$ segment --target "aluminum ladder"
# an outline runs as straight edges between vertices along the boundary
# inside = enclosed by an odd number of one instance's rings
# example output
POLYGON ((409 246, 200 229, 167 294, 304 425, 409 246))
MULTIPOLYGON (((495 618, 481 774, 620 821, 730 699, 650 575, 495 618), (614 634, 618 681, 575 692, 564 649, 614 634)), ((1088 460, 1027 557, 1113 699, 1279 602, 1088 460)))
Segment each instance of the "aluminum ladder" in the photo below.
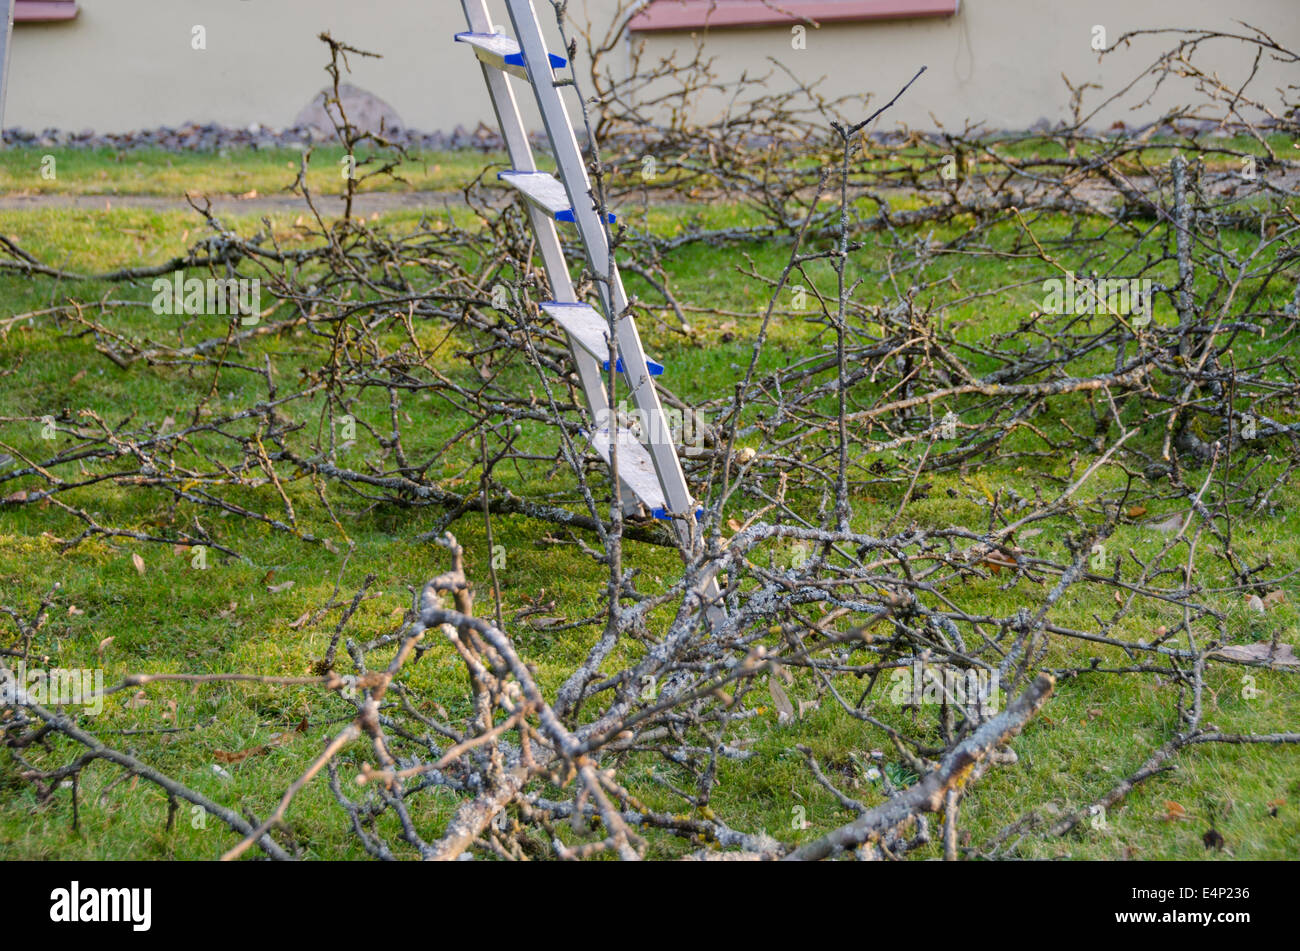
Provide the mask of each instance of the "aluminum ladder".
MULTIPOLYGON (((532 0, 505 0, 515 39, 505 35, 492 24, 486 0, 461 0, 469 29, 454 38, 472 49, 478 58, 512 166, 498 177, 522 196, 555 300, 539 303, 539 309, 565 331, 593 425, 587 435, 596 453, 617 470, 626 512, 642 503, 654 517, 670 521, 686 556, 700 552, 702 541, 697 521, 702 512, 691 495, 652 378, 663 372, 663 365, 647 359, 610 246, 606 224, 598 212, 576 135, 560 90, 554 71, 567 65, 565 58, 548 52, 532 0), (538 171, 511 82, 511 76, 522 79, 532 88, 560 177, 538 171), (557 221, 574 224, 597 290, 599 308, 578 300, 556 228, 557 221), (646 435, 644 444, 627 428, 615 425, 601 373, 609 370, 611 332, 615 347, 615 368, 626 384, 646 435)), ((714 574, 708 574, 696 586, 713 629, 726 619, 714 574)))

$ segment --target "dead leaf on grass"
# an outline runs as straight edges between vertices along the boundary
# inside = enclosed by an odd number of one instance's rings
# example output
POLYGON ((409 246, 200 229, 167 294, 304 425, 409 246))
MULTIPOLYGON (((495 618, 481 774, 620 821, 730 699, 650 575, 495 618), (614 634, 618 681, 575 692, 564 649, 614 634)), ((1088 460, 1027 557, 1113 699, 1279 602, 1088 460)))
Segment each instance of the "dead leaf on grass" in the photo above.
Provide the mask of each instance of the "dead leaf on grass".
POLYGON ((1213 658, 1248 664, 1262 664, 1276 669, 1300 667, 1300 657, 1297 657, 1291 645, 1280 642, 1274 652, 1270 643, 1261 642, 1248 645, 1229 645, 1212 652, 1209 656, 1213 658))
POLYGON ((768 681, 769 692, 778 711, 778 723, 783 724, 787 723, 794 719, 794 709, 787 695, 775 676, 769 676, 768 681))

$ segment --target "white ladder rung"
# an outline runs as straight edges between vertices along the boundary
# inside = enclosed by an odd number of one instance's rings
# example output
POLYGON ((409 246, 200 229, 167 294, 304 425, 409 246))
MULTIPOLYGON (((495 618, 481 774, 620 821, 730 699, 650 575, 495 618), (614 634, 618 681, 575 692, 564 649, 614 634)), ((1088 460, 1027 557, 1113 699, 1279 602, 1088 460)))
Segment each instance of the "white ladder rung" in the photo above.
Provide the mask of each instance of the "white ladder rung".
MULTIPOLYGON (((551 174, 543 172, 510 170, 499 173, 499 179, 519 191, 526 199, 552 216, 557 221, 575 223, 573 207, 563 184, 551 174)), ((613 224, 616 220, 615 214, 608 214, 608 221, 613 224)))
MULTIPOLYGON (((667 518, 667 507, 664 494, 649 453, 629 428, 619 428, 617 432, 618 442, 618 474, 624 485, 631 488, 641 502, 658 518, 667 518)), ((594 449, 607 464, 611 466, 611 434, 608 428, 602 428, 590 434, 589 438, 594 449)))
MULTIPOLYGON (((587 304, 551 301, 540 303, 540 308, 567 332, 584 350, 601 363, 603 370, 609 371, 608 323, 596 309, 587 304)), ((660 376, 664 370, 663 364, 646 358, 647 373, 651 376, 660 376)), ((617 372, 624 372, 622 357, 617 356, 616 366, 617 372)))
MULTIPOLYGON (((455 41, 467 43, 473 47, 478 58, 485 63, 496 68, 524 79, 528 79, 524 58, 519 46, 515 40, 502 34, 496 33, 487 34, 483 33, 463 32, 455 35, 455 41)), ((568 64, 565 58, 548 52, 552 69, 562 69, 568 64)))

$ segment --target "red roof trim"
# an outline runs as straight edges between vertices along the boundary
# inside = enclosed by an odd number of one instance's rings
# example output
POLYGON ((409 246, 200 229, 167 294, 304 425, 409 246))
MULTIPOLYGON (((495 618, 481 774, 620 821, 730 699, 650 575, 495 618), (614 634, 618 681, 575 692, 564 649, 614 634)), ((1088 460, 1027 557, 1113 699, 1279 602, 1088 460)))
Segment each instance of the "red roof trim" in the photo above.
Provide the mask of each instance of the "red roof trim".
POLYGON ((805 19, 822 23, 826 22, 949 16, 956 14, 959 0, 767 0, 653 0, 650 4, 630 21, 629 28, 635 32, 650 32, 738 26, 758 26, 801 22, 805 19))
POLYGON ((74 19, 78 13, 78 0, 16 0, 14 8, 14 22, 35 22, 64 21, 74 19))

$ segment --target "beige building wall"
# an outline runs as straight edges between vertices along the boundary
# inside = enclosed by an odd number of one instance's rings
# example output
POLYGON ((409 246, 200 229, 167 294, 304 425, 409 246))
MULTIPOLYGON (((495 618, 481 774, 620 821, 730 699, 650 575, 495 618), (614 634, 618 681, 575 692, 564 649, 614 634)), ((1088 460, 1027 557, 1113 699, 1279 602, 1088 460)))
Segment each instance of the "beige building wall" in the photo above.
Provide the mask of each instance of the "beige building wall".
MULTIPOLYGON (((767 58, 777 59, 807 84, 822 79, 817 91, 828 98, 873 93, 871 110, 885 102, 924 64, 928 70, 882 122, 933 130, 937 122, 959 130, 968 118, 996 128, 1023 129, 1044 118, 1052 122, 1070 117, 1070 93, 1062 74, 1075 84, 1099 83, 1105 95, 1091 91, 1085 102, 1098 103, 1142 73, 1158 55, 1178 41, 1171 35, 1135 38, 1127 49, 1100 59, 1091 45, 1094 26, 1103 26, 1107 45, 1129 30, 1177 27, 1243 32, 1239 19, 1265 30, 1284 47, 1300 53, 1300 0, 962 0, 954 17, 915 20, 836 23, 805 31, 805 49, 792 49, 791 28, 729 29, 698 38, 723 79, 768 70, 767 58)), ((1255 50, 1238 43, 1215 42, 1197 56, 1196 63, 1216 69, 1225 80, 1238 85, 1249 77, 1255 50)), ((1250 88, 1277 101, 1277 87, 1300 83, 1300 71, 1265 61, 1250 88)), ((672 54, 688 58, 689 35, 646 34, 643 57, 647 63, 672 54)), ((1141 115, 1152 117, 1193 97, 1193 90, 1185 83, 1161 89, 1141 115)), ((1140 93, 1098 114, 1096 124, 1136 120, 1130 108, 1152 91, 1148 80, 1140 93)), ((722 96, 698 116, 716 114, 722 96)), ((790 81, 774 72, 773 88, 790 81)), ((1300 98, 1299 88, 1289 98, 1300 98)))
MULTIPOLYGON (((464 26, 458 0, 81 0, 81 14, 73 22, 15 27, 5 125, 113 132, 191 121, 285 126, 326 82, 324 46, 315 37, 323 29, 355 46, 382 53, 383 60, 354 59, 351 81, 390 102, 410 127, 428 130, 491 123, 490 107, 471 53, 450 40, 464 26), (206 51, 191 48, 195 25, 206 28, 206 51)), ((776 58, 807 83, 826 77, 820 90, 828 95, 873 93, 882 102, 924 62, 930 69, 889 119, 924 128, 976 119, 996 127, 1023 128, 1044 117, 1054 121, 1068 114, 1069 95, 1060 75, 1114 89, 1141 71, 1166 41, 1152 38, 1100 64, 1090 46, 1093 25, 1105 26, 1109 42, 1128 29, 1172 26, 1234 28, 1237 18, 1269 30, 1285 47, 1300 49, 1298 0, 1088 0, 963 0, 955 18, 838 24, 807 30, 806 49, 793 49, 789 28, 727 29, 707 34, 656 34, 641 36, 646 57, 686 56, 697 39, 723 79, 766 68, 766 57, 776 58)), ((1242 50, 1224 47, 1209 59, 1226 79, 1243 80, 1251 63, 1242 50)), ((573 0, 576 15, 607 18, 616 0, 573 0)), ((1296 78, 1267 63, 1257 84, 1270 90, 1296 78)), ((1158 107, 1186 97, 1188 90, 1167 90, 1157 100, 1158 107)), ((1110 109, 1103 121, 1133 118, 1122 109, 1110 109)), ((489 0, 501 23, 506 21, 501 0, 489 0)), ((716 111, 717 102, 701 104, 702 117, 716 111)), ((625 64, 630 51, 625 44, 615 56, 625 64)))
MULTIPOLYGON (((64 23, 15 25, 5 126, 115 132, 195 121, 245 127, 254 122, 280 127, 290 125, 302 107, 327 84, 328 49, 316 36, 324 31, 354 47, 383 54, 383 59, 351 58, 352 75, 344 78, 388 101, 411 128, 430 130, 494 121, 473 52, 451 38, 466 27, 458 0, 80 0, 78 19, 64 23), (206 51, 191 48, 194 26, 206 28, 206 51)), ((504 3, 492 3, 504 23, 504 3)))

